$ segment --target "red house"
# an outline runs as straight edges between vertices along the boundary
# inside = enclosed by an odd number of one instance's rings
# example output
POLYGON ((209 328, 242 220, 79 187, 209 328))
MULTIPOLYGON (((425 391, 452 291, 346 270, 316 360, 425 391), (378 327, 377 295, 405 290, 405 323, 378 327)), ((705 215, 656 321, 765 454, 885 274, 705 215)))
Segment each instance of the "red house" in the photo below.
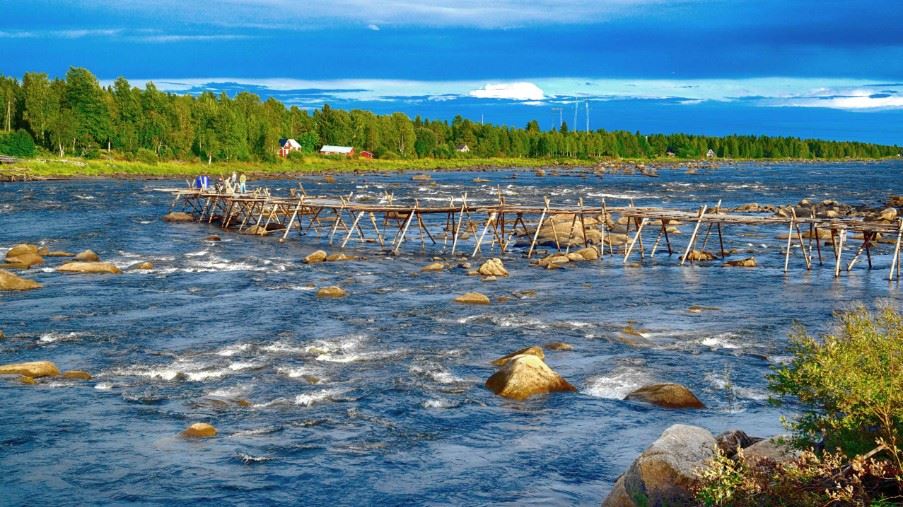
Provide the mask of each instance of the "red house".
POLYGON ((302 149, 301 145, 294 139, 280 139, 280 145, 279 156, 283 157, 283 158, 287 157, 289 153, 293 151, 297 151, 302 149))
POLYGON ((374 158, 373 153, 368 151, 361 151, 359 155, 360 155, 360 158, 371 160, 374 158))

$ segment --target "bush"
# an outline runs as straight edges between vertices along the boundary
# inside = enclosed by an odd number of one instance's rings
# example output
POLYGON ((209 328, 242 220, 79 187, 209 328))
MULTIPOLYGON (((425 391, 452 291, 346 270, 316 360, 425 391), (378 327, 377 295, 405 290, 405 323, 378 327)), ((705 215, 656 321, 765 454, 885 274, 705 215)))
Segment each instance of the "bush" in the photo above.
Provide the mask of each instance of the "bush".
POLYGON ((25 129, 20 129, 15 132, 7 134, 0 135, 0 154, 22 157, 32 157, 35 153, 35 145, 32 137, 25 129))
POLYGON ((794 431, 795 443, 802 448, 822 444, 829 449, 839 448, 849 456, 865 452, 873 448, 879 440, 892 449, 897 449, 903 417, 903 317, 894 308, 886 307, 874 314, 862 307, 840 314, 836 333, 824 336, 819 340, 807 335, 803 328, 797 328, 791 337, 792 362, 769 376, 770 389, 782 398, 775 401, 792 400, 801 404, 802 413, 787 425, 794 431))
POLYGON ((729 459, 720 453, 701 474, 695 497, 704 505, 758 506, 763 505, 892 505, 903 499, 903 467, 899 445, 903 420, 903 315, 889 306, 873 313, 861 306, 839 315, 835 332, 817 339, 810 336, 800 326, 791 335, 792 361, 769 376, 769 388, 780 397, 776 402, 794 401, 800 408, 801 414, 785 423, 793 432, 792 444, 804 450, 797 458, 779 463, 769 460, 746 461, 741 450, 736 459, 729 459))
POLYGON ((159 159, 156 153, 152 151, 145 148, 139 148, 136 154, 136 159, 140 162, 152 165, 156 165, 159 159))
POLYGON ((296 150, 288 153, 286 159, 289 161, 299 163, 303 163, 305 159, 303 151, 296 150))

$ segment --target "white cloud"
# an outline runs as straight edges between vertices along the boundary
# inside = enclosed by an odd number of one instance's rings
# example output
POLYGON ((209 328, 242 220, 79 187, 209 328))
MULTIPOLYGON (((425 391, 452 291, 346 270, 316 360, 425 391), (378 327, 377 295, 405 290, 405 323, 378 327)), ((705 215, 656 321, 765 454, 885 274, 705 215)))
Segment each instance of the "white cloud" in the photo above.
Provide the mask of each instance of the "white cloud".
POLYGON ((504 99, 526 101, 540 101, 544 99, 545 95, 542 89, 535 84, 530 82, 514 82, 512 83, 489 83, 478 89, 472 90, 468 92, 468 96, 479 98, 504 99))
POLYGON ((380 31, 380 27, 378 25, 374 24, 370 23, 372 24, 368 24, 367 27, 369 30, 376 31, 380 31))

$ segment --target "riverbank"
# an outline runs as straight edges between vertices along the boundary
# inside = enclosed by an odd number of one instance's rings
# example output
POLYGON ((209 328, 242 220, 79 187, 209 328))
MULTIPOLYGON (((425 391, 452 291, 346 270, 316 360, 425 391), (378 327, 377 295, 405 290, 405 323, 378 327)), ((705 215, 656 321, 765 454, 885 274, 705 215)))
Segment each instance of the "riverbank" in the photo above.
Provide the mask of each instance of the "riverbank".
POLYGON ((753 163, 764 165, 783 163, 824 163, 877 162, 887 159, 861 160, 846 159, 829 161, 819 160, 768 159, 756 161, 744 159, 715 159, 707 160, 664 158, 650 159, 607 159, 595 160, 571 158, 478 158, 391 160, 339 159, 310 156, 299 161, 213 163, 171 161, 152 163, 114 159, 48 158, 21 159, 12 164, 0 165, 0 181, 19 181, 29 179, 67 179, 86 178, 143 179, 193 177, 199 174, 214 176, 231 174, 235 170, 256 179, 285 179, 305 174, 331 174, 355 172, 380 173, 431 171, 489 171, 501 169, 583 168, 603 173, 636 172, 652 176, 659 170, 678 169, 698 170, 715 168, 727 165, 753 163))

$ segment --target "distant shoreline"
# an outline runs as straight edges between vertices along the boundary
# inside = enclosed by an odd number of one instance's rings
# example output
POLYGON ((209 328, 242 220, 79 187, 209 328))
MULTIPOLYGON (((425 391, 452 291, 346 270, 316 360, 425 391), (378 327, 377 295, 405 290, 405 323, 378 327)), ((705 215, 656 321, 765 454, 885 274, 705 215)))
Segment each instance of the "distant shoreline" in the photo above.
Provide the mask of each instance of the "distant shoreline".
POLYGON ((868 159, 685 159, 666 158, 646 159, 605 159, 601 160, 565 159, 494 158, 480 159, 348 160, 309 157, 300 162, 260 163, 244 162, 207 164, 200 162, 160 162, 153 164, 136 161, 98 159, 94 160, 73 157, 21 159, 12 164, 0 165, 0 182, 31 180, 108 179, 158 179, 193 178, 201 173, 213 177, 230 174, 234 171, 246 174, 252 179, 263 180, 290 179, 294 177, 348 173, 379 174, 430 172, 489 172, 508 169, 519 170, 554 170, 583 169, 599 174, 638 174, 653 176, 660 170, 709 170, 730 165, 760 164, 765 165, 792 164, 814 164, 875 163, 900 159, 896 157, 868 159))

